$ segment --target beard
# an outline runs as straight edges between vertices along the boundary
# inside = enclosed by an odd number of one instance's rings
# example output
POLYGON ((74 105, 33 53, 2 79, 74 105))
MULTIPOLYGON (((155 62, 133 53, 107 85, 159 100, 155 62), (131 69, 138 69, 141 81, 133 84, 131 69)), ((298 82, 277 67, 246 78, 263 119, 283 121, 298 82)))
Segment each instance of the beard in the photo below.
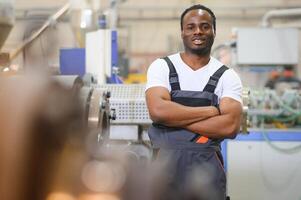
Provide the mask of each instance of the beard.
POLYGON ((201 55, 203 56, 206 55, 210 54, 211 50, 211 45, 210 47, 208 46, 207 46, 203 48, 199 48, 195 49, 191 48, 189 50, 192 54, 201 55))
POLYGON ((201 56, 202 56, 210 54, 212 46, 214 42, 214 37, 212 36, 207 38, 207 43, 205 47, 195 48, 193 48, 186 43, 184 41, 184 46, 186 51, 193 53, 191 54, 195 54, 201 56))

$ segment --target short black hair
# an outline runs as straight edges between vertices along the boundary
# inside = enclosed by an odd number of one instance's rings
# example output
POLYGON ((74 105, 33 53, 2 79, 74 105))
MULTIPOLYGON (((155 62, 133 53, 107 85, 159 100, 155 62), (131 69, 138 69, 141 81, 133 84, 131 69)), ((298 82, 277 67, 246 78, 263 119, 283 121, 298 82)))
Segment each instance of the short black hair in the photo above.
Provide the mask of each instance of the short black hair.
POLYGON ((204 10, 208 12, 212 18, 213 28, 214 28, 214 32, 216 32, 216 17, 212 10, 205 6, 200 4, 195 4, 197 5, 194 5, 184 10, 182 14, 181 15, 181 30, 183 30, 183 19, 186 14, 190 11, 193 10, 197 10, 199 9, 204 10))

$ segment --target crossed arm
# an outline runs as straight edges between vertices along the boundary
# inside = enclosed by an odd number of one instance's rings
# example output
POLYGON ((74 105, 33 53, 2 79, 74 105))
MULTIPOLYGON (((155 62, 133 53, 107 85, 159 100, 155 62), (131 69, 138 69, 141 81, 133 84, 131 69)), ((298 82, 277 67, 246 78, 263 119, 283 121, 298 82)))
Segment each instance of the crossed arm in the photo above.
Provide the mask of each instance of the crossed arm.
POLYGON ((179 104, 172 101, 169 92, 166 88, 160 87, 149 88, 146 92, 146 100, 150 116, 153 122, 163 124, 167 126, 174 127, 185 127, 189 125, 208 118, 215 116, 219 114, 217 108, 212 106, 200 107, 190 107, 179 104))
POLYGON ((210 138, 234 138, 239 130, 242 108, 240 102, 237 101, 230 98, 221 98, 220 105, 221 115, 219 115, 217 108, 212 106, 198 107, 194 107, 184 106, 177 103, 171 101, 169 92, 166 88, 162 87, 155 87, 149 88, 146 92, 146 100, 150 116, 153 121, 157 123, 163 124, 167 126, 174 127, 181 127, 210 138))

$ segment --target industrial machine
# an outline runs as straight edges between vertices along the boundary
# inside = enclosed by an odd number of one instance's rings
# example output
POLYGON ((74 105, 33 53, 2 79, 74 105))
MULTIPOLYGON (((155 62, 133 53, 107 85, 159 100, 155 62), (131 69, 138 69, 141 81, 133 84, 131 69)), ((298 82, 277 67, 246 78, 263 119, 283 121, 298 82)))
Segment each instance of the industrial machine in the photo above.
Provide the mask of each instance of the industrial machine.
POLYGON ((264 126, 266 128, 276 128, 281 129, 294 128, 298 128, 301 124, 301 98, 299 90, 287 90, 282 94, 277 94, 276 90, 265 89, 263 90, 252 91, 250 94, 250 104, 248 113, 250 120, 250 127, 255 128, 264 126))
POLYGON ((115 120, 116 116, 115 115, 115 111, 110 108, 110 102, 109 100, 111 96, 111 92, 103 88, 90 87, 84 86, 83 80, 78 76, 53 76, 52 79, 59 82, 65 86, 72 89, 76 93, 78 94, 82 102, 84 113, 85 122, 90 134, 92 134, 95 141, 101 144, 108 140, 110 127, 110 120, 115 120))

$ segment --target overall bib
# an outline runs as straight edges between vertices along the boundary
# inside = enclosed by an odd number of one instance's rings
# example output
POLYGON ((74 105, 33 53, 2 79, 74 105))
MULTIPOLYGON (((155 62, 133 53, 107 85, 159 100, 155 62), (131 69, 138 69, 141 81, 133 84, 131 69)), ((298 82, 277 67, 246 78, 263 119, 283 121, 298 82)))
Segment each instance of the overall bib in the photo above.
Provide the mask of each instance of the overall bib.
MULTIPOLYGON (((223 140, 210 139, 182 128, 175 128, 153 123, 149 129, 149 134, 154 150, 159 150, 156 160, 166 163, 166 170, 164 167, 167 188, 164 200, 184 200, 188 199, 203 200, 226 200, 226 178, 223 166, 223 162, 220 150, 221 150, 220 143, 223 140)), ((220 77, 228 68, 225 66, 220 67, 210 78, 203 91, 193 91, 181 90, 177 72, 169 57, 162 58, 167 62, 169 69, 169 80, 171 87, 171 100, 180 104, 187 106, 197 107, 202 106, 218 106, 218 97, 214 92, 220 77)))

